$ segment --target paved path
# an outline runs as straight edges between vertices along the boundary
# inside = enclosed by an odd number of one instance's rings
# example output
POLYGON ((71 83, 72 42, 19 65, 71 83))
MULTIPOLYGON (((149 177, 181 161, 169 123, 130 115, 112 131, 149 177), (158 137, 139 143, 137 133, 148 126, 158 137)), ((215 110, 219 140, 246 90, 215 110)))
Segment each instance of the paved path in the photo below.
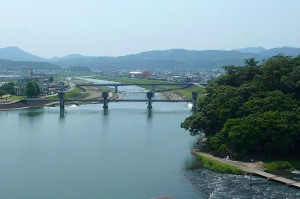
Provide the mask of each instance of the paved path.
POLYGON ((286 184, 287 186, 291 186, 296 188, 300 188, 300 182, 299 182, 282 177, 271 174, 264 171, 263 163, 261 161, 257 162, 252 162, 250 163, 226 159, 213 156, 212 155, 201 152, 197 149, 193 149, 192 152, 195 155, 203 156, 208 157, 215 160, 234 166, 238 168, 246 173, 254 174, 265 178, 268 180, 272 180, 286 184))

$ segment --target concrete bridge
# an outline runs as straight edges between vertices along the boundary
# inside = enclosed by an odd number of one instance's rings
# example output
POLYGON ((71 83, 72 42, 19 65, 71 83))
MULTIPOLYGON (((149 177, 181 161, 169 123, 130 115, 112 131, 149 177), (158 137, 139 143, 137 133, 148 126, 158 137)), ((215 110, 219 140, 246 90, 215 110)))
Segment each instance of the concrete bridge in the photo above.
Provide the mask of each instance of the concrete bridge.
POLYGON ((99 86, 106 87, 111 86, 115 87, 115 91, 117 94, 118 90, 118 87, 121 86, 151 86, 151 91, 146 92, 146 98, 144 99, 109 99, 109 92, 107 91, 102 92, 102 99, 93 99, 89 100, 83 99, 65 99, 65 93, 62 88, 58 94, 59 98, 60 99, 45 99, 41 98, 37 99, 27 99, 23 101, 34 102, 46 102, 44 103, 50 102, 48 103, 55 102, 59 102, 60 106, 60 109, 63 110, 65 106, 65 102, 94 102, 103 103, 103 109, 108 109, 108 103, 111 102, 147 102, 147 107, 148 109, 152 109, 152 103, 155 102, 192 102, 193 104, 193 109, 197 108, 196 107, 196 101, 198 93, 194 92, 192 92, 192 100, 180 100, 152 99, 155 95, 155 87, 158 86, 182 86, 189 87, 193 85, 192 83, 153 83, 149 84, 145 83, 109 83, 105 84, 79 84, 75 85, 78 87, 89 86, 94 86, 92 87, 99 86))
POLYGON ((155 96, 155 88, 158 86, 185 86, 185 88, 195 85, 192 83, 110 83, 98 84, 88 83, 86 84, 76 84, 77 87, 95 86, 108 87, 115 87, 115 93, 118 93, 118 87, 123 86, 139 86, 144 87, 142 86, 147 86, 151 87, 151 90, 155 96))
POLYGON ((65 102, 94 102, 103 103, 103 109, 108 109, 108 103, 111 102, 147 102, 147 107, 148 109, 152 109, 152 103, 155 102, 192 102, 193 104, 193 108, 197 107, 196 106, 197 93, 195 92, 192 93, 192 100, 176 100, 156 99, 152 99, 154 95, 152 91, 148 91, 146 94, 146 99, 110 99, 108 98, 109 94, 110 93, 106 91, 102 92, 102 99, 92 99, 88 100, 84 99, 66 99, 64 98, 65 94, 66 93, 62 91, 58 93, 59 99, 45 99, 41 98, 35 99, 26 99, 23 101, 34 102, 46 102, 44 103, 50 102, 48 103, 55 102, 59 102, 60 106, 60 109, 63 110, 65 106, 65 102))

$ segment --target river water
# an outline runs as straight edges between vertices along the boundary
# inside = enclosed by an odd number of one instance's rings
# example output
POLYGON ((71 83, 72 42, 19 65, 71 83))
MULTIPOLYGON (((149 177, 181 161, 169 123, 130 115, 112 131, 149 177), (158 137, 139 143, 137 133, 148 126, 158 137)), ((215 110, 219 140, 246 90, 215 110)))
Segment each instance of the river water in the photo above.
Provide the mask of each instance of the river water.
POLYGON ((0 111, 0 198, 9 199, 97 199, 101 198, 108 199, 147 199, 162 195, 167 195, 177 199, 232 198, 300 198, 299 190, 289 188, 281 184, 255 177, 221 174, 202 169, 193 170, 189 169, 196 161, 190 152, 196 140, 178 126, 191 112, 186 103, 154 103, 152 112, 148 111, 145 103, 119 103, 109 103, 109 110, 104 112, 101 104, 84 105, 77 107, 67 107, 63 115, 57 107, 46 107, 7 111, 0 111))

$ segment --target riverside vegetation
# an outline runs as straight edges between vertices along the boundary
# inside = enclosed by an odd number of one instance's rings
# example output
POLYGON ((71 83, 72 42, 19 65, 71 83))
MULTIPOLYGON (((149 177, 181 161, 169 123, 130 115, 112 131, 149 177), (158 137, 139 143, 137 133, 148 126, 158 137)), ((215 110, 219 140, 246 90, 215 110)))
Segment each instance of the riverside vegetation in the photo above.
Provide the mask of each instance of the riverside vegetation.
POLYGON ((223 157, 227 155, 234 159, 249 161, 250 159, 263 160, 267 169, 271 171, 278 169, 299 169, 300 139, 300 56, 293 58, 279 55, 266 60, 261 66, 252 58, 246 60, 246 66, 225 66, 225 74, 210 83, 207 87, 203 98, 200 98, 197 104, 197 110, 181 124, 181 127, 189 131, 192 136, 204 133, 207 141, 203 144, 203 150, 217 156, 223 157))

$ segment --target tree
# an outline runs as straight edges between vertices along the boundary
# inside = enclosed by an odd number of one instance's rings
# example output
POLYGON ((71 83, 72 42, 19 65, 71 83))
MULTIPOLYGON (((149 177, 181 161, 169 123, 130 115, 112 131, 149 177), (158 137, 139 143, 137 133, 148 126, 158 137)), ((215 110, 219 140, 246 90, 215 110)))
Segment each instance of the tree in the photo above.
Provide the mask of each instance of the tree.
POLYGON ((240 158, 252 156, 274 157, 277 156, 291 156, 295 157, 300 156, 300 56, 295 58, 279 55, 269 59, 260 66, 253 66, 257 64, 253 58, 247 59, 247 66, 242 67, 234 66, 229 66, 225 67, 225 74, 221 76, 209 84, 206 88, 206 95, 197 102, 197 110, 180 125, 188 131, 194 136, 204 132, 207 139, 207 144, 205 148, 217 155, 230 155, 240 158))
POLYGON ((255 58, 247 58, 249 59, 245 59, 245 65, 248 66, 258 66, 256 65, 260 62, 258 61, 256 61, 255 58))
POLYGON ((14 85, 16 85, 12 82, 8 82, 10 83, 6 83, 0 88, 3 89, 7 94, 10 90, 14 89, 14 85))
POLYGON ((37 89, 35 85, 35 82, 31 81, 29 81, 26 86, 26 93, 28 97, 33 97, 38 95, 37 93, 37 89))
POLYGON ((39 96, 41 92, 40 89, 39 84, 36 82, 34 82, 34 84, 36 88, 36 97, 38 94, 39 96))
POLYGON ((54 80, 53 76, 51 75, 49 79, 49 81, 51 84, 54 80))
POLYGON ((0 97, 3 98, 1 97, 7 93, 2 89, 0 89, 0 97))
POLYGON ((10 89, 8 93, 11 95, 16 95, 16 90, 15 89, 11 89, 11 91, 10 89))

